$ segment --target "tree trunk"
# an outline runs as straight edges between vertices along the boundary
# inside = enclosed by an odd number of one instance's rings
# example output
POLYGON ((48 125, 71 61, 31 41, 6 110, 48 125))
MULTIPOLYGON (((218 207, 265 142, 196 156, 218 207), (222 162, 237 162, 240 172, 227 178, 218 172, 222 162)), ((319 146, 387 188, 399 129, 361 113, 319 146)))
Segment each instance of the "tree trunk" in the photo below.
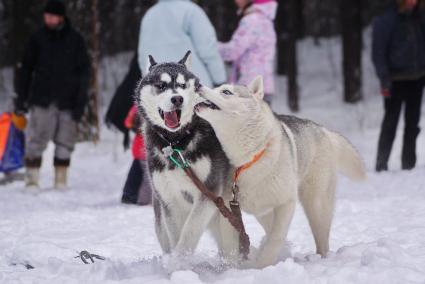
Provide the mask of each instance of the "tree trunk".
POLYGON ((98 82, 98 72, 100 48, 99 39, 100 35, 99 33, 100 29, 99 22, 99 11, 98 0, 91 0, 90 4, 88 3, 90 10, 91 17, 87 29, 91 32, 88 34, 89 42, 89 46, 88 47, 91 64, 90 73, 90 81, 88 93, 88 106, 82 119, 79 125, 79 141, 92 141, 96 144, 99 139, 100 130, 99 125, 98 100, 99 91, 98 82))
POLYGON ((92 13, 92 28, 91 51, 91 71, 89 93, 89 112, 91 120, 90 123, 93 128, 93 133, 92 140, 96 143, 99 139, 100 132, 99 125, 98 100, 99 93, 98 80, 98 70, 100 54, 100 45, 99 41, 100 35, 99 16, 98 9, 98 0, 92 0, 92 5, 91 9, 92 13))
POLYGON ((195 2, 202 7, 208 16, 214 27, 216 31, 218 40, 225 42, 230 40, 232 34, 236 28, 237 22, 238 17, 237 16, 236 7, 233 1, 227 0, 195 0, 195 2))
POLYGON ((286 21, 286 3, 280 3, 277 12, 275 22, 275 27, 277 35, 277 51, 276 55, 277 59, 277 74, 282 75, 286 75, 286 65, 287 67, 286 58, 286 47, 288 44, 288 31, 286 21))
MULTIPOLYGON (((27 1, 23 0, 16 0, 12 1, 4 1, 5 7, 11 15, 9 21, 10 37, 9 42, 4 45, 11 47, 1 51, 0 53, 5 56, 4 60, 1 60, 9 65, 13 65, 14 70, 13 77, 13 83, 14 91, 17 91, 18 74, 19 74, 18 70, 21 68, 21 64, 26 46, 29 39, 29 35, 39 26, 38 22, 32 18, 32 11, 28 7, 27 1)), ((33 7, 35 10, 37 7, 33 7)))
POLYGON ((26 24, 26 19, 30 17, 30 9, 27 8, 27 3, 22 0, 15 0, 11 6, 12 14, 11 18, 12 22, 11 29, 12 27, 11 38, 11 46, 14 51, 15 52, 11 52, 12 57, 14 57, 12 62, 19 62, 22 58, 26 42, 28 41, 28 28, 26 24))
POLYGON ((344 102, 353 103, 360 101, 362 98, 362 70, 361 66, 362 42, 362 17, 361 13, 362 9, 360 0, 341 0, 341 11, 342 33, 343 63, 344 91, 344 102))
POLYGON ((297 63, 297 54, 296 50, 297 40, 299 34, 298 25, 299 21, 298 12, 300 9, 300 0, 287 0, 287 17, 288 39, 286 49, 286 68, 288 80, 288 104, 291 111, 295 112, 299 111, 299 91, 297 79, 298 72, 297 63))

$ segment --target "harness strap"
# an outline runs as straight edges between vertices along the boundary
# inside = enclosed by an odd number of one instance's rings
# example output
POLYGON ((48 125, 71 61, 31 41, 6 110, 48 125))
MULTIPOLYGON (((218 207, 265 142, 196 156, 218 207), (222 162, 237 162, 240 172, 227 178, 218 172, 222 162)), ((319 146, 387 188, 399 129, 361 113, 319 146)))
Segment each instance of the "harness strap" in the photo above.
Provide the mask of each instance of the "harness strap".
POLYGON ((222 197, 216 195, 207 188, 204 184, 197 176, 191 168, 188 166, 183 168, 186 174, 192 181, 200 191, 203 194, 210 200, 214 203, 222 215, 226 218, 239 234, 239 250, 245 260, 248 259, 250 248, 250 240, 248 234, 246 233, 242 218, 240 206, 238 202, 230 201, 230 209, 226 206, 224 201, 222 197))
MULTIPOLYGON (((215 204, 221 214, 226 218, 239 234, 239 251, 245 260, 248 259, 250 248, 250 242, 248 234, 246 233, 242 218, 240 206, 235 194, 233 199, 230 203, 230 209, 226 206, 223 197, 217 196, 206 187, 204 183, 200 180, 184 157, 181 150, 174 148, 170 144, 170 146, 163 148, 163 152, 177 167, 182 169, 195 185, 202 194, 215 204)), ((235 191, 235 184, 232 190, 235 191)))
POLYGON ((251 161, 237 168, 234 174, 233 179, 234 183, 236 183, 238 181, 240 174, 244 171, 248 169, 256 163, 264 154, 266 149, 263 149, 263 150, 256 154, 251 161))

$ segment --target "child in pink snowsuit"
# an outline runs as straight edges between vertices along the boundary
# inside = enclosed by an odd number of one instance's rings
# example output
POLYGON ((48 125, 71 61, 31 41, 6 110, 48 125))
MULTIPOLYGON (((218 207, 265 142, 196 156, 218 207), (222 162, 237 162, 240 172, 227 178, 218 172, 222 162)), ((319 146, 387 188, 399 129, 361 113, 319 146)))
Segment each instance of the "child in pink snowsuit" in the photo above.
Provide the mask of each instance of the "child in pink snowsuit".
POLYGON ((224 60, 233 62, 232 73, 230 79, 231 82, 243 85, 248 85, 257 75, 262 75, 264 80, 265 99, 270 105, 272 96, 275 92, 274 81, 274 61, 276 50, 276 34, 273 22, 275 18, 277 7, 277 2, 273 0, 234 0, 239 7, 242 18, 240 21, 237 29, 228 43, 219 43, 219 50, 224 60))

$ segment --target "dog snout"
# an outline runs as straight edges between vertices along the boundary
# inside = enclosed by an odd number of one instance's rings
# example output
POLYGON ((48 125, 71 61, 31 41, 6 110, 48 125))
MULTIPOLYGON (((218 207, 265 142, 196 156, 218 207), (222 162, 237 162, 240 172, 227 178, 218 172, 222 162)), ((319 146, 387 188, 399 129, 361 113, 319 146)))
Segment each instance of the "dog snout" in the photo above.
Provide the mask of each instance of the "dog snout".
POLYGON ((173 96, 171 99, 172 104, 177 107, 179 107, 183 104, 184 100, 185 99, 181 96, 173 96))

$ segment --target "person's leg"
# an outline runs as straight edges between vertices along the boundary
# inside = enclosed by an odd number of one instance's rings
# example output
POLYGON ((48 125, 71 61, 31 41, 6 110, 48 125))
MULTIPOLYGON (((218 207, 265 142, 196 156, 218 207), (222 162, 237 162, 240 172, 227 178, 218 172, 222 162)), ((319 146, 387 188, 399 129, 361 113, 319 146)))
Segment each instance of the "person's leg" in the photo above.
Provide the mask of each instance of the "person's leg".
POLYGON ((47 108, 35 107, 31 108, 29 121, 27 130, 26 131, 25 156, 26 178, 26 182, 27 186, 38 186, 39 172, 42 160, 42 155, 47 146, 48 142, 52 139, 57 125, 57 120, 55 117, 51 107, 47 108))
POLYGON ((135 204, 137 203, 138 199, 138 197, 139 189, 142 183, 142 178, 143 174, 140 162, 140 160, 135 159, 133 161, 128 174, 123 190, 123 194, 121 200, 122 203, 135 204))
POLYGON ((143 176, 141 185, 139 189, 138 195, 138 199, 137 203, 140 205, 147 205, 152 203, 152 190, 146 161, 142 160, 140 160, 141 168, 143 172, 143 176))
POLYGON ((402 169, 411 169, 415 167, 416 161, 416 140, 418 135, 420 131, 419 124, 420 119, 422 98, 423 88, 423 83, 422 79, 417 81, 412 81, 409 93, 406 93, 404 98, 406 106, 405 107, 405 125, 403 141, 402 158, 402 169))
POLYGON ((54 138, 55 148, 54 158, 55 176, 55 188, 63 188, 67 186, 67 174, 70 163, 71 155, 74 149, 75 144, 77 139, 77 123, 73 120, 71 112, 67 110, 58 110, 56 107, 56 115, 58 118, 58 124, 55 130, 54 138))
POLYGON ((390 155, 397 128, 400 113, 402 104, 402 95, 404 94, 405 86, 404 82, 393 82, 393 86, 391 90, 391 97, 387 98, 384 98, 384 104, 385 112, 383 121, 381 127, 381 132, 379 137, 377 158, 376 165, 376 171, 382 171, 388 169, 388 162, 390 155))

